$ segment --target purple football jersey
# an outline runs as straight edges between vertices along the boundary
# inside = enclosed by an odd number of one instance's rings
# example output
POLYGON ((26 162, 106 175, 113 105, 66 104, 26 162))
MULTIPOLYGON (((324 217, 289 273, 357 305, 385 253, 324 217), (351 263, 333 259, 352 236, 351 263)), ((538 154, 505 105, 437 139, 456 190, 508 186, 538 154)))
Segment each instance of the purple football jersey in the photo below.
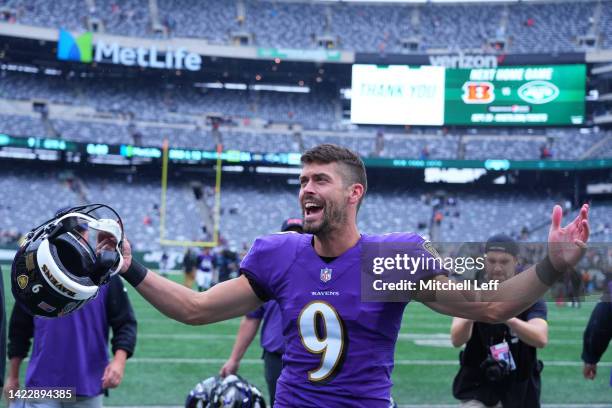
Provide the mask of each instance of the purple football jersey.
MULTIPOLYGON (((419 235, 408 233, 397 233, 382 235, 363 235, 357 244, 328 264, 317 255, 312 245, 312 234, 281 233, 262 237, 256 240, 241 265, 241 269, 251 282, 259 296, 276 300, 281 308, 285 346, 282 373, 277 383, 275 407, 350 407, 388 408, 392 384, 391 375, 394 364, 394 350, 406 302, 361 302, 360 269, 363 244, 393 242, 421 244, 425 241, 419 235)), ((443 271, 416 271, 415 280, 426 279, 443 271)))

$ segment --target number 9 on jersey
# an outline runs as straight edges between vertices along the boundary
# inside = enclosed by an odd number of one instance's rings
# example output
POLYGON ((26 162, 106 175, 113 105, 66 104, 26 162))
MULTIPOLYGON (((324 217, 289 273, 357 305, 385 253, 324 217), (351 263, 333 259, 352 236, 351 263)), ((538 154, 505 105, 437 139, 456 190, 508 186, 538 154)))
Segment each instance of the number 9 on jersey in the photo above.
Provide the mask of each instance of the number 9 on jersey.
POLYGON ((343 355, 344 347, 344 329, 340 318, 337 312, 329 303, 322 301, 313 301, 306 305, 298 317, 298 327, 299 333, 302 343, 308 352, 321 355, 321 359, 319 367, 308 372, 308 379, 315 382, 322 381, 330 377, 338 367, 343 355), (322 334, 317 328, 317 319, 322 323, 322 334))

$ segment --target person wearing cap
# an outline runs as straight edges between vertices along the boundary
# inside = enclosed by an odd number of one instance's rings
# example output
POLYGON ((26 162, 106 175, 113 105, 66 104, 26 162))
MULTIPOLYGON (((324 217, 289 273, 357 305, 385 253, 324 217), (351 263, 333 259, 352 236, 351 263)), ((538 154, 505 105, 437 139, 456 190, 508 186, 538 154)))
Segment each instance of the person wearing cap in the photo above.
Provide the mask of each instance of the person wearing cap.
MULTIPOLYGON (((223 377, 232 374, 236 374, 239 368, 240 362, 256 335, 261 322, 263 321, 260 341, 263 352, 262 357, 264 361, 264 372, 269 392, 270 406, 274 406, 274 399, 277 381, 282 369, 282 357, 284 350, 284 345, 282 329, 282 318, 279 307, 276 301, 270 300, 254 311, 248 314, 242 319, 230 357, 222 367, 219 374, 223 377)), ((289 218, 282 223, 281 232, 293 232, 302 233, 302 218, 289 218)))
MULTIPOLYGON (((454 347, 466 346, 460 354, 460 369, 454 380, 453 387, 453 395, 460 400, 462 407, 539 407, 541 386, 540 375, 544 365, 537 358, 537 349, 545 347, 548 341, 547 308, 544 301, 540 300, 523 312, 501 324, 489 324, 461 318, 453 318, 451 329, 451 340, 454 347)), ((498 280, 502 282, 517 274, 519 248, 517 242, 508 236, 501 234, 490 237, 485 246, 484 279, 489 281, 498 280)))

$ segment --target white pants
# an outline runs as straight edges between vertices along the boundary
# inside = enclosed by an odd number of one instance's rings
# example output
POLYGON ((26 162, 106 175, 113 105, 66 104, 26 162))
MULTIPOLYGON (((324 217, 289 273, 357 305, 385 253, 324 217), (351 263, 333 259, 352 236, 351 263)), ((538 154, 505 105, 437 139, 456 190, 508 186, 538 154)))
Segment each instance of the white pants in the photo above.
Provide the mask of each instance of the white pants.
POLYGON ((212 286, 212 277, 213 275, 211 271, 207 272, 198 269, 196 273, 196 281, 197 285, 199 288, 208 289, 212 286))

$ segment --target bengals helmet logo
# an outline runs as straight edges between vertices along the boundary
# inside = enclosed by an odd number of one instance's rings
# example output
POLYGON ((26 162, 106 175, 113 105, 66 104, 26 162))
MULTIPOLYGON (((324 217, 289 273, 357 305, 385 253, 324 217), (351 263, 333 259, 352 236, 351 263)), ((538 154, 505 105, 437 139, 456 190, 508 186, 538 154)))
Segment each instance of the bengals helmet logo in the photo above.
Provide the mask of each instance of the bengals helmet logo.
POLYGON ((495 98, 494 89, 494 85, 490 82, 474 82, 470 81, 465 83, 462 88, 463 91, 462 98, 465 104, 485 104, 493 102, 495 98))

